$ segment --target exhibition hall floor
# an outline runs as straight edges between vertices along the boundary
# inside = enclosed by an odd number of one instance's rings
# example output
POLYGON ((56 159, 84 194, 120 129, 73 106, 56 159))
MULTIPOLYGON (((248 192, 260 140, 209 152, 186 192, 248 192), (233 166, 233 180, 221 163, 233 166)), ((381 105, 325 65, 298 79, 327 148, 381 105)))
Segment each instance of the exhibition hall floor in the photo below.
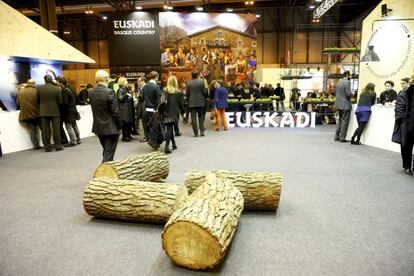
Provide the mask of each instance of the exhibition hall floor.
MULTIPOLYGON (((177 138, 178 150, 169 156, 170 168, 169 182, 182 182, 187 171, 193 169, 231 169, 243 171, 270 171, 283 173, 284 179, 280 205, 277 213, 244 212, 240 223, 224 262, 212 272, 227 275, 414 275, 414 177, 402 174, 400 154, 365 146, 354 146, 333 141, 334 126, 322 126, 312 129, 232 129, 227 132, 209 130, 205 137, 193 138, 189 126, 183 128, 184 135, 177 138)), ((0 275, 190 275, 194 272, 173 265, 160 246, 163 226, 95 219, 85 213, 82 206, 83 190, 101 159, 101 148, 96 136, 87 139, 79 146, 52 153, 30 150, 3 156, 0 161, 0 275)), ((116 157, 152 152, 148 145, 134 141, 130 143, 120 142, 116 157)))

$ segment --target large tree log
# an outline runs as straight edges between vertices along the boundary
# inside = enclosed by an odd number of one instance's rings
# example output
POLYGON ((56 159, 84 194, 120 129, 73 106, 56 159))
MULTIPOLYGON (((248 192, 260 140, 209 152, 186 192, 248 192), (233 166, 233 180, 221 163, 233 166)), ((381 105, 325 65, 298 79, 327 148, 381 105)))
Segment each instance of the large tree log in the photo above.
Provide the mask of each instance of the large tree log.
POLYGON ((169 164, 167 156, 159 151, 144 155, 130 156, 121 160, 112 161, 101 164, 94 173, 94 178, 98 178, 105 177, 115 179, 124 179, 142 181, 154 181, 156 182, 166 178, 169 173, 169 164))
POLYGON ((189 171, 186 175, 185 184, 190 194, 199 186, 203 183, 206 176, 210 173, 215 173, 218 178, 232 180, 234 186, 240 190, 244 198, 244 210, 266 210, 273 211, 277 209, 279 204, 283 179, 281 174, 277 173, 244 172, 237 172, 226 170, 219 170, 217 171, 189 171))
POLYGON ((183 201, 188 195, 185 185, 161 183, 142 182, 127 180, 118 180, 106 178, 92 179, 84 190, 83 203, 85 211, 92 216, 141 222, 156 223, 164 223, 169 219, 173 212, 183 201))
POLYGON ((162 236, 163 248, 174 263, 195 270, 212 268, 222 260, 236 230, 243 207, 243 197, 236 187, 234 187, 229 180, 224 180, 217 178, 213 174, 208 176, 203 184, 193 192, 173 214, 166 224, 162 236))

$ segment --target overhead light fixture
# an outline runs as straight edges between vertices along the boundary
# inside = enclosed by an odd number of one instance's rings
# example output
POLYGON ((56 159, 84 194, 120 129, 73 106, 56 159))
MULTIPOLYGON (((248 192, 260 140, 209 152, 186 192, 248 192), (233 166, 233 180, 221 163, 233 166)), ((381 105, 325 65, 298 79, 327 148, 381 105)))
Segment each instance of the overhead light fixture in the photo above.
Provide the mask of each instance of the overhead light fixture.
POLYGON ((172 6, 168 6, 167 9, 169 10, 173 10, 173 7, 172 6))
POLYGON ((365 63, 372 62, 378 62, 380 61, 379 57, 374 51, 374 47, 373 45, 369 45, 368 47, 368 51, 366 51, 366 52, 363 57, 362 56, 361 62, 367 62, 365 63))
POLYGON ((315 5, 313 4, 309 6, 309 9, 314 9, 315 7, 315 5))
POLYGON ((138 10, 142 10, 142 6, 135 6, 135 9, 138 10))
POLYGON ((314 10, 313 15, 314 18, 319 18, 323 16, 323 14, 324 14, 338 2, 341 0, 325 0, 314 10))
POLYGON ((93 14, 93 12, 92 7, 88 6, 85 8, 85 13, 88 14, 93 14))
POLYGON ((387 4, 383 4, 382 6, 381 4, 381 16, 383 17, 388 16, 388 12, 391 12, 392 10, 393 9, 388 9, 387 4))
POLYGON ((254 1, 245 1, 245 5, 254 5, 254 1))
POLYGON ((102 16, 103 21, 104 20, 107 20, 107 16, 102 16))
POLYGON ((316 3, 319 3, 323 1, 324 0, 315 0, 316 3))
POLYGON ((64 31, 65 36, 66 35, 69 35, 70 33, 70 31, 64 31))
POLYGON ((203 11, 203 7, 196 7, 196 10, 200 12, 203 11))
POLYGON ((234 11, 233 8, 227 8, 227 12, 233 12, 234 11))
POLYGON ((250 3, 248 4, 253 5, 254 3, 254 1, 250 1, 250 3))
POLYGON ((256 14, 256 17, 259 18, 262 16, 260 14, 256 14))

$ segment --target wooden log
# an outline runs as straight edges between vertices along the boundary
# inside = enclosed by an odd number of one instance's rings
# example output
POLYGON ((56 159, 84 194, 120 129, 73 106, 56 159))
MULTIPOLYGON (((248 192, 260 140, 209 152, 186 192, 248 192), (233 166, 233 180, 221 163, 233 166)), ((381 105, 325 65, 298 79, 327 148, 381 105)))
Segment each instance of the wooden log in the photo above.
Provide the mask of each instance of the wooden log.
POLYGON ((188 195, 185 185, 161 183, 143 182, 127 180, 120 180, 105 178, 91 180, 84 190, 83 203, 84 208, 87 213, 96 217, 116 219, 140 222, 157 223, 165 223, 169 219, 173 212, 183 201, 188 195))
POLYGON ((217 171, 189 171, 186 175, 185 184, 190 194, 199 186, 204 182, 204 178, 210 173, 215 173, 218 178, 232 180, 234 186, 240 190, 244 198, 244 210, 264 210, 273 211, 277 209, 279 205, 281 191, 283 179, 281 173, 240 172, 236 172, 228 170, 219 170, 217 171))
POLYGON ((212 268, 219 263, 223 258, 235 232, 243 209, 243 197, 239 190, 233 186, 229 180, 224 180, 217 178, 212 174, 205 178, 205 182, 196 189, 171 216, 166 225, 162 234, 162 239, 163 247, 167 254, 175 264, 194 270, 212 268))
POLYGON ((130 156, 121 160, 117 160, 103 163, 97 169, 94 174, 94 178, 101 178, 103 177, 115 179, 124 179, 142 181, 152 181, 157 182, 167 178, 169 171, 169 164, 167 155, 158 151, 143 155, 130 156))

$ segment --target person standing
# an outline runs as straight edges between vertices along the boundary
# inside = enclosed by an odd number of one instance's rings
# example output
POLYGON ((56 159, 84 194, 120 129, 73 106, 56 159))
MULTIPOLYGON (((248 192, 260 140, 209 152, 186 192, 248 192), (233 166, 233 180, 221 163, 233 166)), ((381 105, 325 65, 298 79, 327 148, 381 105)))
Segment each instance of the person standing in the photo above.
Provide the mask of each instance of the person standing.
POLYGON ((188 106, 190 110, 193 131, 195 137, 198 137, 198 128, 200 131, 200 135, 202 136, 206 135, 204 133, 205 130, 204 127, 205 111, 204 111, 206 104, 206 94, 204 81, 198 78, 199 75, 197 71, 193 71, 192 74, 192 80, 188 81, 186 91, 188 102, 188 106), (197 123, 196 114, 198 118, 198 127, 197 123))
POLYGON ((108 89, 109 75, 105 70, 98 70, 95 75, 97 86, 89 92, 89 97, 93 115, 93 123, 92 132, 97 135, 103 148, 103 158, 102 163, 113 160, 117 146, 121 127, 120 122, 118 101, 115 93, 112 89, 108 89))
POLYGON ((93 88, 94 87, 90 84, 87 84, 85 88, 82 90, 80 92, 78 96, 79 100, 79 104, 82 105, 88 105, 89 103, 89 99, 88 94, 89 90, 93 88))
POLYGON ((399 95, 402 91, 407 89, 410 85, 410 78, 406 77, 408 78, 405 78, 401 79, 401 86, 402 90, 397 94, 399 95))
POLYGON ((337 84, 335 92, 335 96, 336 96, 334 105, 338 112, 339 116, 337 128, 335 134, 335 141, 343 142, 347 142, 346 137, 350 118, 351 108, 352 110, 351 98, 355 95, 351 90, 351 85, 350 78, 351 80, 351 75, 350 71, 346 71, 343 73, 343 77, 337 84))
MULTIPOLYGON (((137 132, 141 131, 139 126, 141 121, 142 125, 144 134, 144 138, 148 136, 146 128, 144 123, 144 119, 143 117, 145 108, 145 104, 142 93, 142 88, 145 84, 145 78, 140 76, 137 80, 136 86, 136 90, 135 94, 138 100, 135 113, 136 113, 136 128, 137 132)), ((144 139, 139 140, 143 142, 144 139)))
POLYGON ((80 134, 76 121, 80 117, 76 107, 76 100, 71 89, 67 85, 66 79, 62 78, 60 80, 61 84, 62 94, 62 98, 63 102, 62 107, 63 110, 61 119, 64 123, 70 139, 70 143, 66 145, 72 147, 81 143, 80 134))
POLYGON ((285 110, 284 103, 285 97, 284 88, 281 87, 280 83, 277 83, 277 86, 274 92, 275 94, 275 96, 280 97, 277 99, 276 106, 277 111, 279 111, 279 105, 281 105, 281 109, 283 113, 285 110))
POLYGON ((145 137, 149 145, 155 149, 159 147, 158 141, 155 141, 154 137, 157 136, 156 129, 151 127, 152 122, 158 102, 161 92, 160 88, 157 83, 159 76, 158 72, 152 71, 149 75, 150 80, 143 86, 142 91, 143 96, 145 105, 145 114, 144 112, 145 123, 148 133, 148 137, 145 137))
POLYGON ((35 80, 29 79, 26 84, 24 88, 19 91, 17 95, 17 104, 20 108, 19 121, 26 125, 30 130, 30 136, 34 149, 40 149, 39 140, 39 129, 40 125, 39 112, 39 105, 37 101, 37 91, 35 87, 35 80))
POLYGON ((119 110, 120 118, 122 126, 122 141, 126 142, 130 142, 132 138, 131 134, 133 125, 133 99, 131 94, 128 88, 128 80, 124 77, 120 77, 118 80, 119 89, 117 93, 117 96, 119 104, 119 110))
POLYGON ((59 87, 53 84, 53 80, 51 76, 45 74, 44 78, 45 84, 38 88, 37 98, 39 105, 39 115, 41 118, 42 136, 42 140, 46 152, 51 152, 52 148, 50 140, 51 132, 51 125, 52 127, 53 134, 53 138, 55 145, 55 150, 58 151, 65 149, 61 144, 61 140, 60 123, 61 122, 59 105, 63 104, 62 98, 61 91, 59 87))
POLYGON ((413 175, 414 166, 413 161, 414 130, 414 86, 412 83, 407 89, 402 91, 398 96, 396 103, 395 110, 395 121, 393 134, 392 141, 401 145, 401 154, 403 165, 404 173, 408 175, 413 175))
POLYGON ((388 80, 384 83, 386 90, 380 94, 380 100, 379 98, 380 103, 384 105, 386 103, 392 103, 396 101, 397 99, 397 92, 393 89, 394 85, 394 82, 390 80, 388 80))
POLYGON ((351 144, 360 145, 360 139, 363 132, 369 120, 371 113, 371 106, 375 104, 376 100, 375 85, 372 83, 368 83, 361 94, 358 102, 358 106, 355 112, 357 118, 358 126, 353 135, 351 139, 351 144))
POLYGON ((166 93, 166 102, 162 109, 162 120, 163 124, 166 128, 165 153, 170 155, 171 151, 169 148, 170 140, 172 143, 172 148, 173 150, 177 149, 173 131, 175 123, 180 119, 180 113, 184 112, 182 95, 178 88, 178 84, 177 80, 175 76, 169 76, 167 83, 167 87, 165 89, 163 93, 166 93))
POLYGON ((223 86, 223 82, 224 81, 220 80, 215 84, 214 102, 214 106, 217 110, 216 121, 216 131, 220 131, 221 119, 223 122, 223 126, 224 130, 228 130, 228 126, 225 114, 225 110, 228 106, 227 100, 228 98, 228 93, 227 89, 223 86))

